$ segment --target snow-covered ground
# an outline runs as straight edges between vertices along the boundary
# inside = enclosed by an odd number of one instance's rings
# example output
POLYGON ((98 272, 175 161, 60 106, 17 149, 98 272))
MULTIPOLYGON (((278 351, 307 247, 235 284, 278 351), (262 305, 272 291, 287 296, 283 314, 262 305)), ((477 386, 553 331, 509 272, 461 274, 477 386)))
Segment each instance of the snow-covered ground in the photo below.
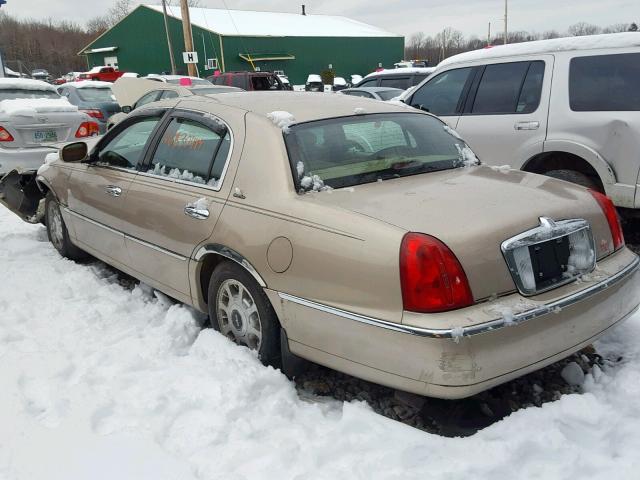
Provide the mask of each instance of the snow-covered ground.
POLYGON ((126 289, 119 285, 116 276, 99 264, 78 265, 61 258, 47 241, 44 227, 27 225, 0 206, 0 480, 28 480, 263 479, 503 479, 640 479, 640 316, 635 316, 596 346, 606 358, 624 357, 616 366, 594 371, 586 377, 583 394, 567 395, 540 408, 526 408, 468 438, 442 438, 377 415, 365 403, 311 402, 299 399, 294 386, 279 371, 263 367, 249 350, 234 345, 211 329, 200 330, 196 314, 184 306, 174 305, 142 288, 126 289))

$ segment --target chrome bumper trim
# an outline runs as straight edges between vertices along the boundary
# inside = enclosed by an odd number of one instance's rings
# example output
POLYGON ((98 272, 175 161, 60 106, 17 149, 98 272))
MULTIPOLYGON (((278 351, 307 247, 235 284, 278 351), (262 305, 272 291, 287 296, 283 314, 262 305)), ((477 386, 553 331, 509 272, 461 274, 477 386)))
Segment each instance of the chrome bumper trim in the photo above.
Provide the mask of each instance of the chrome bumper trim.
POLYGON ((582 290, 545 305, 526 311, 514 314, 510 321, 500 318, 467 327, 436 329, 432 329, 410 326, 378 319, 354 313, 281 292, 278 293, 281 299, 351 320, 385 329, 407 334, 433 338, 450 338, 457 341, 460 337, 477 335, 520 324, 536 318, 573 305, 613 286, 637 271, 640 266, 640 257, 636 256, 631 263, 615 274, 600 282, 594 284, 582 290))

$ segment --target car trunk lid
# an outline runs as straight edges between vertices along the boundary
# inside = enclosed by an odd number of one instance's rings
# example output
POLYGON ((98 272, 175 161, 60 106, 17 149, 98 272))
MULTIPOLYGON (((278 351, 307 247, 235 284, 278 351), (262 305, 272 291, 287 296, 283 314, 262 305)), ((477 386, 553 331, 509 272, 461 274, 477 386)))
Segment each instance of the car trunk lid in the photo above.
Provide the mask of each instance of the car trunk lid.
POLYGON ((501 242, 540 225, 541 216, 556 220, 583 218, 590 223, 598 252, 611 242, 610 231, 598 204, 586 190, 580 187, 543 176, 501 168, 483 166, 456 169, 366 184, 330 192, 311 193, 313 200, 358 213, 407 230, 432 235, 446 244, 455 254, 466 272, 475 300, 514 291, 516 287, 501 251, 501 242))

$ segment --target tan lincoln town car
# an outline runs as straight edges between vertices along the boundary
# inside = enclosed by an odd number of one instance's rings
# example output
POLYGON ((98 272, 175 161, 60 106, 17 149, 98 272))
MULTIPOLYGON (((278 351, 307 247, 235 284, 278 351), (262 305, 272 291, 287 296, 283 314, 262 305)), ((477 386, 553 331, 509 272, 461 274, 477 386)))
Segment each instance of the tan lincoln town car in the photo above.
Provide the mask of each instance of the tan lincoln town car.
POLYGON ((442 398, 465 397, 540 368, 585 347, 636 310, 640 302, 639 258, 626 248, 615 209, 608 197, 566 182, 534 174, 480 165, 468 146, 438 118, 424 112, 362 98, 302 93, 255 92, 168 100, 137 109, 98 141, 65 145, 59 158, 35 172, 11 172, 0 184, 0 200, 27 221, 46 223, 50 241, 62 255, 75 260, 88 253, 210 316, 213 327, 236 342, 257 350, 264 363, 289 365, 302 358, 397 389, 442 398))

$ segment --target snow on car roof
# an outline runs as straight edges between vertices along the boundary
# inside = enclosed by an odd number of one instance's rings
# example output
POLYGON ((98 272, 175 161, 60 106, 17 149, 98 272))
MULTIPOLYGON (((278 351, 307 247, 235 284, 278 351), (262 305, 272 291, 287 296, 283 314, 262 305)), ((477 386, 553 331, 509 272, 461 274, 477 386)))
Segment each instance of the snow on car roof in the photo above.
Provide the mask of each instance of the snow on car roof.
POLYGON ((28 79, 8 78, 0 78, 0 89, 14 89, 35 90, 39 90, 56 91, 55 87, 43 81, 37 80, 28 79))
POLYGON ((383 75, 402 74, 420 73, 424 74, 428 74, 432 73, 435 69, 435 67, 407 67, 405 68, 385 69, 380 71, 372 72, 365 76, 365 78, 373 76, 383 75))
POLYGON ((315 82, 322 82, 321 76, 317 74, 310 74, 309 76, 308 74, 307 81, 308 83, 315 82))
POLYGON ((640 35, 636 32, 625 32, 621 33, 593 35, 552 39, 535 41, 504 45, 500 45, 459 54, 448 58, 439 63, 438 67, 449 64, 510 56, 550 53, 564 51, 636 47, 640 46, 640 35))
MULTIPOLYGON (((340 16, 318 15, 302 15, 298 13, 283 13, 259 11, 232 10, 205 8, 190 8, 191 23, 203 29, 227 36, 326 37, 397 37, 401 36, 370 25, 340 16)), ((180 6, 168 6, 167 9, 170 16, 181 20, 180 6)), ((162 7, 158 5, 145 5, 143 6, 162 13, 162 7)))
POLYGON ((76 88, 82 89, 91 88, 110 88, 113 84, 109 82, 95 81, 88 81, 84 80, 86 81, 69 82, 63 85, 66 86, 70 86, 76 88))
POLYGON ((78 110, 78 107, 69 103, 66 98, 57 98, 53 99, 45 98, 40 98, 36 99, 10 99, 0 101, 0 112, 10 115, 29 116, 39 113, 58 112, 74 112, 78 110))

